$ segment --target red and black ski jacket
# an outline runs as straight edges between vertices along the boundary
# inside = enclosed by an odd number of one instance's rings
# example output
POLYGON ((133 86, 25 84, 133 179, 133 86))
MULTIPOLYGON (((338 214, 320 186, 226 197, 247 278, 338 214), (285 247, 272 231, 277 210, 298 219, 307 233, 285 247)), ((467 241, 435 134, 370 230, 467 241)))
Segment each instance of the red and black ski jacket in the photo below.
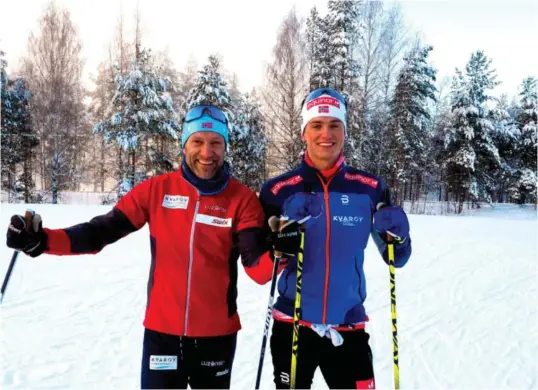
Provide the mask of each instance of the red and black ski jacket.
POLYGON ((149 224, 151 255, 151 265, 148 286, 148 298, 144 322, 145 328, 169 334, 197 337, 225 335, 238 331, 241 327, 236 305, 237 289, 237 261, 240 255, 244 266, 249 267, 257 264, 261 255, 267 250, 263 234, 264 213, 255 192, 230 177, 225 169, 220 181, 213 182, 213 187, 202 191, 191 171, 184 165, 181 170, 147 179, 129 192, 107 214, 98 216, 87 222, 63 229, 44 229, 48 236, 48 248, 45 253, 57 255, 68 255, 97 253, 105 246, 149 224))

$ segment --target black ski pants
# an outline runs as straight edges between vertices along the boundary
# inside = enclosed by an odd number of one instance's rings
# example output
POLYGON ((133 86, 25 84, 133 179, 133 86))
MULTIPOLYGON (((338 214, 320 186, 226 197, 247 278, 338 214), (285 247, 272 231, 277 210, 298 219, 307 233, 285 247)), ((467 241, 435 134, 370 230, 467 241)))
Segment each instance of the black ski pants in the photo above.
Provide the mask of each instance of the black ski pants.
POLYGON ((145 328, 143 347, 141 378, 141 389, 186 389, 188 385, 193 389, 229 389, 233 363, 236 347, 237 333, 225 336, 211 337, 183 337, 161 333, 145 328))
MULTIPOLYGON (((296 373, 296 389, 310 389, 316 369, 319 367, 328 387, 332 389, 375 389, 375 384, 371 349, 369 345, 369 334, 363 330, 343 331, 339 332, 345 341, 339 346, 334 346, 328 337, 321 337, 308 327, 300 326, 297 364, 296 373)), ((273 325, 270 343, 274 372, 274 381, 277 389, 290 389, 290 375, 293 332, 293 324, 276 320, 273 325)))

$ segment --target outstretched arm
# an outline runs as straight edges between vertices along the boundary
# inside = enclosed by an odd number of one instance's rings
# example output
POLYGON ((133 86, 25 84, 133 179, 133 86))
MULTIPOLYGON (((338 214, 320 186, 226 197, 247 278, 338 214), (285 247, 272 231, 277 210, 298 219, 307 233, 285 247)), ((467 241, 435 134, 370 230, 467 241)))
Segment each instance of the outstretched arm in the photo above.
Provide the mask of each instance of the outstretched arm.
POLYGON ((151 178, 138 185, 129 192, 106 214, 97 216, 87 222, 62 229, 43 229, 47 237, 47 245, 45 253, 59 255, 94 254, 102 250, 105 246, 113 243, 131 233, 143 227, 149 219, 149 199, 151 188, 151 178))

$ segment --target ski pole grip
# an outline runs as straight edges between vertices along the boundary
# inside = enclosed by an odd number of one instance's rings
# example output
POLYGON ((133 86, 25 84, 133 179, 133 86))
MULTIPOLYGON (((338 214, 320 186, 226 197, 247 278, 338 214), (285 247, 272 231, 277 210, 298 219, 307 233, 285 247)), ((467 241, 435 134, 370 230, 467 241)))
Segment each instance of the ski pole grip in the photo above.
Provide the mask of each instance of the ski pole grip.
MULTIPOLYGON (((285 221, 281 221, 280 219, 275 216, 271 216, 268 221, 269 227, 270 227, 272 232, 274 232, 278 231, 280 226, 282 226, 285 221)), ((275 251, 274 252, 275 257, 281 258, 283 254, 281 253, 283 252, 275 251)))
POLYGON ((271 216, 268 221, 269 227, 270 227, 272 232, 274 232, 278 230, 279 224, 279 219, 275 216, 271 216))
POLYGON ((26 229, 27 232, 31 232, 33 228, 32 223, 33 218, 35 214, 36 213, 32 210, 28 209, 29 210, 26 210, 24 217, 26 229))
MULTIPOLYGON (((376 211, 378 211, 386 207, 389 207, 388 204, 381 202, 376 205, 376 211)), ((386 239, 387 243, 392 243, 393 241, 393 237, 391 234, 387 233, 386 235, 386 239)))

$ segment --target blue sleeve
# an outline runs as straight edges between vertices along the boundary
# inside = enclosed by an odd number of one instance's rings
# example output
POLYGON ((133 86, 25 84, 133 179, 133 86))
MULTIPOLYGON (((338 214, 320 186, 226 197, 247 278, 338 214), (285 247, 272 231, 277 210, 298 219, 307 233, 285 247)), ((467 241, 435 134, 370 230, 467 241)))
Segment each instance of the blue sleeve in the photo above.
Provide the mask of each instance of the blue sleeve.
POLYGON ((281 214, 281 208, 274 196, 272 196, 269 190, 269 184, 265 183, 262 188, 260 192, 259 199, 261 203, 265 217, 265 225, 264 227, 268 233, 270 230, 267 224, 268 219, 272 216, 275 216, 280 218, 281 214))

